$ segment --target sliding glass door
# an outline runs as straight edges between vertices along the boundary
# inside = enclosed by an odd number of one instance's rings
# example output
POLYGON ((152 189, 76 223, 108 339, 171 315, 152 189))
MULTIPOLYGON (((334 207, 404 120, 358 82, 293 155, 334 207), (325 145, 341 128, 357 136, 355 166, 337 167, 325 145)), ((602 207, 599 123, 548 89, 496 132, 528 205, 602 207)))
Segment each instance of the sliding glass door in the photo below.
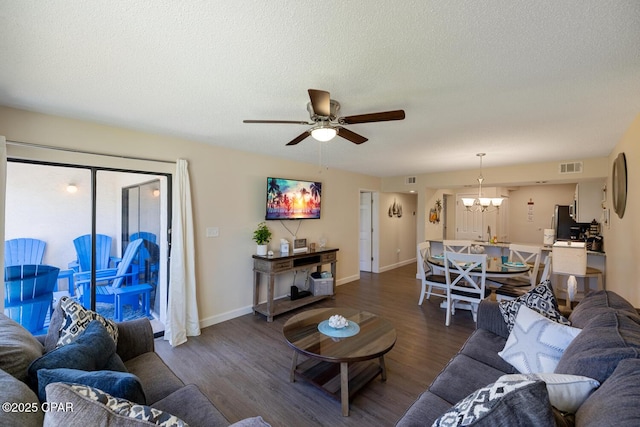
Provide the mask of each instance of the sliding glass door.
POLYGON ((171 175, 167 174, 8 159, 7 168, 5 240, 31 238, 45 242, 45 250, 41 263, 59 268, 59 274, 53 290, 53 304, 63 296, 67 295, 77 300, 87 308, 92 308, 107 317, 123 320, 144 316, 151 318, 156 332, 164 329, 162 323, 166 304, 168 268, 171 175), (115 287, 130 286, 115 292, 121 295, 120 304, 116 308, 114 292, 115 287), (128 247, 140 236, 144 241, 137 246, 128 247), (144 297, 151 296, 150 303, 145 304, 144 297))
POLYGON ((156 291, 161 270, 160 261, 160 244, 163 237, 162 232, 162 210, 161 199, 163 183, 159 178, 150 181, 132 185, 122 188, 122 241, 128 243, 137 239, 142 239, 143 243, 135 259, 135 265, 137 265, 141 282, 152 285, 150 306, 155 313, 160 313, 160 300, 156 291))

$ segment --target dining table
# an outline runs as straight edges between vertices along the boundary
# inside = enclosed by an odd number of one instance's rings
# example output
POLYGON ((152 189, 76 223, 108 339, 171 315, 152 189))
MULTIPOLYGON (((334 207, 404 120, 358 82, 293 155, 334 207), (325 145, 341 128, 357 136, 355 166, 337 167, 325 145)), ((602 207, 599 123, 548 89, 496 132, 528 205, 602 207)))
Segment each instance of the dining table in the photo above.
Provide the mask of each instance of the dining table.
MULTIPOLYGON (((502 261, 501 257, 493 257, 487 256, 487 261, 486 278, 496 278, 515 277, 519 276, 528 277, 528 273, 531 268, 532 267, 528 264, 520 262, 502 261)), ((444 255, 433 255, 427 258, 427 261, 432 268, 436 271, 444 272, 444 255)), ((472 270, 471 274, 475 273, 479 275, 481 273, 480 268, 472 270)), ((496 286, 500 286, 497 283, 496 286)))
MULTIPOLYGON (((518 262, 507 261, 503 262, 502 257, 495 257, 487 256, 487 265, 485 277, 487 278, 524 277, 528 277, 528 273, 531 268, 529 264, 518 262)), ((444 254, 436 254, 427 258, 427 262, 435 273, 444 274, 444 254)), ((462 302, 456 302, 454 306, 458 309, 471 310, 470 304, 462 302)), ((481 275, 481 268, 476 268, 471 271, 470 275, 481 275)), ((501 283, 491 282, 493 287, 497 288, 501 287, 501 283)), ((446 308, 447 301, 441 302, 441 308, 446 308)))

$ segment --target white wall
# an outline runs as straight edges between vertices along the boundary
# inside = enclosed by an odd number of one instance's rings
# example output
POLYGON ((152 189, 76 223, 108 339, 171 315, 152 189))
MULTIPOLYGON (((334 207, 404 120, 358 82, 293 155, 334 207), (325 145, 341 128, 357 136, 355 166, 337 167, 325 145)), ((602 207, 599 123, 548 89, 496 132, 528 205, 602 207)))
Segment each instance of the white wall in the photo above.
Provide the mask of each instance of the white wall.
POLYGON ((430 193, 430 197, 428 197, 424 210, 425 214, 424 218, 425 240, 438 240, 443 239, 443 228, 445 221, 445 215, 447 215, 448 227, 448 233, 455 233, 455 196, 451 199, 452 203, 447 212, 444 211, 444 204, 443 209, 440 213, 440 221, 433 223, 429 221, 429 214, 431 209, 435 207, 437 201, 439 200, 443 203, 446 194, 454 194, 453 190, 439 189, 430 193))
POLYGON ((576 184, 551 184, 549 185, 535 185, 512 188, 509 194, 509 238, 511 242, 539 244, 543 244, 543 230, 552 226, 551 220, 556 204, 569 205, 573 203, 576 184), (530 223, 529 209, 529 202, 533 203, 533 214, 530 223))
POLYGON ((627 167, 627 185, 628 191, 626 208, 623 218, 619 218, 613 211, 610 191, 612 187, 610 174, 607 182, 608 193, 605 205, 610 211, 610 227, 603 227, 604 247, 606 254, 607 288, 615 291, 633 303, 635 307, 640 307, 640 253, 640 198, 637 190, 640 185, 640 113, 611 153, 608 159, 609 171, 612 171, 613 162, 620 152, 625 152, 627 167))
MULTIPOLYGON (((571 202, 576 182, 607 179, 607 189, 611 190, 611 172, 613 161, 621 151, 627 156, 628 178, 627 184, 629 191, 626 212, 622 220, 616 216, 611 206, 611 195, 607 194, 605 205, 610 209, 610 226, 602 228, 606 258, 606 288, 613 291, 628 299, 635 307, 640 307, 640 265, 637 261, 640 257, 640 200, 634 191, 640 184, 640 116, 638 115, 608 157, 582 159, 584 168, 582 174, 566 177, 558 173, 558 162, 526 164, 495 168, 485 168, 483 172, 486 186, 529 186, 538 181, 545 181, 549 184, 571 184, 571 202)), ((426 216, 431 200, 438 188, 457 188, 474 182, 477 171, 471 170, 419 175, 417 179, 419 221, 418 222, 418 240, 429 239, 430 233, 426 226, 426 216)), ((382 179, 382 191, 396 191, 405 187, 404 177, 392 177, 382 179)), ((544 221, 533 225, 534 235, 538 227, 546 226, 544 221)), ((512 228, 511 233, 516 233, 512 241, 518 238, 517 231, 512 228)), ((538 238, 527 233, 525 239, 538 238)), ((516 211, 520 203, 516 201, 516 211)), ((573 162, 577 159, 566 159, 573 162)), ((532 188, 526 191, 537 191, 532 188)))
POLYGON ((413 194, 393 193, 381 193, 379 198, 380 232, 380 252, 379 256, 381 265, 380 272, 410 263, 415 262, 416 257, 417 203, 417 195, 413 194), (394 216, 390 217, 387 212, 394 202, 402 206, 402 217, 394 216))
MULTIPOLYGON (((319 174, 317 165, 301 163, 198 143, 187 140, 118 128, 4 107, 0 107, 0 134, 11 140, 109 154, 174 161, 180 157, 188 160, 193 193, 196 254, 196 274, 199 310, 203 327, 250 311, 253 292, 252 256, 255 252, 255 243, 250 239, 254 228, 264 217, 266 176, 278 176, 323 181, 323 196, 322 219, 303 221, 298 236, 307 238, 309 242, 317 242, 321 236, 326 238, 328 246, 339 248, 337 268, 338 285, 359 278, 359 189, 380 190, 380 178, 328 169, 319 174), (206 227, 218 227, 221 235, 216 238, 205 238, 206 227)), ((68 162, 81 158, 81 162, 90 162, 106 166, 128 169, 165 172, 157 168, 163 164, 115 158, 83 156, 60 151, 40 150, 48 161, 68 162)), ((279 238, 292 238, 279 222, 269 222, 274 235, 270 248, 277 251, 279 238)), ((402 241, 411 241, 411 249, 401 246, 401 254, 409 259, 415 258, 415 226, 411 235, 402 241)), ((397 248, 397 242, 391 238, 380 241, 380 253, 387 254, 397 248)), ((292 277, 285 277, 279 282, 276 294, 286 295, 292 277)), ((8 145, 9 156, 24 157, 26 149, 8 145)), ((384 259, 390 264, 396 263, 396 258, 384 255, 384 259)), ((381 234, 386 235, 388 223, 381 227, 381 234)), ((405 218, 415 220, 408 208, 405 218)), ((380 269, 389 268, 381 260, 380 269)))
MULTIPOLYGON (((47 243, 43 263, 59 267, 62 270, 67 269, 68 263, 76 259, 76 254, 73 241, 77 236, 91 233, 91 175, 89 170, 76 168, 41 165, 16 162, 8 162, 7 167, 5 234, 7 239, 26 237, 40 239, 47 243), (77 193, 69 193, 66 189, 71 182, 77 186, 77 193)), ((99 172, 97 180, 97 233, 112 236, 111 254, 115 256, 121 255, 121 191, 122 187, 152 179, 156 176, 113 172, 99 172)))

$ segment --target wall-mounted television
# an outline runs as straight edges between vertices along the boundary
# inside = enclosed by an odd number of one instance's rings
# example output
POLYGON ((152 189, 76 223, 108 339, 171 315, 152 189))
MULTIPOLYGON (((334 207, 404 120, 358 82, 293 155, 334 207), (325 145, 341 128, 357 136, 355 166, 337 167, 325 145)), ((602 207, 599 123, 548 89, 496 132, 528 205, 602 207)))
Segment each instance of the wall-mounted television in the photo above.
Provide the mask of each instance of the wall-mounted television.
POLYGON ((266 220, 320 219, 321 211, 321 194, 322 186, 321 182, 281 178, 272 177, 268 177, 266 188, 266 220))

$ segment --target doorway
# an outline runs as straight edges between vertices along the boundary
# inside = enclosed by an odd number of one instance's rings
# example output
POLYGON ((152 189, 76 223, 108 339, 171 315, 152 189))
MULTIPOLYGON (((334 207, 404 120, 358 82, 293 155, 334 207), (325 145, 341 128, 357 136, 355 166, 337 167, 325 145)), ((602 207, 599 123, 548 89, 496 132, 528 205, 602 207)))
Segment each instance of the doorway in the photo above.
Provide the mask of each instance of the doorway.
POLYGON ((372 208, 373 198, 371 192, 360 192, 360 215, 359 238, 359 242, 360 254, 359 259, 360 267, 360 271, 368 272, 372 272, 373 254, 372 244, 373 240, 372 217, 372 208))
POLYGON ((451 240, 455 239, 456 223, 456 208, 455 210, 456 202, 454 194, 443 194, 442 213, 441 218, 443 225, 443 234, 442 236, 443 240, 451 240))
POLYGON ((379 248, 378 238, 379 218, 378 212, 379 210, 379 197, 378 193, 373 191, 361 190, 360 195, 359 241, 359 261, 360 271, 377 273, 379 270, 378 252, 379 248))

